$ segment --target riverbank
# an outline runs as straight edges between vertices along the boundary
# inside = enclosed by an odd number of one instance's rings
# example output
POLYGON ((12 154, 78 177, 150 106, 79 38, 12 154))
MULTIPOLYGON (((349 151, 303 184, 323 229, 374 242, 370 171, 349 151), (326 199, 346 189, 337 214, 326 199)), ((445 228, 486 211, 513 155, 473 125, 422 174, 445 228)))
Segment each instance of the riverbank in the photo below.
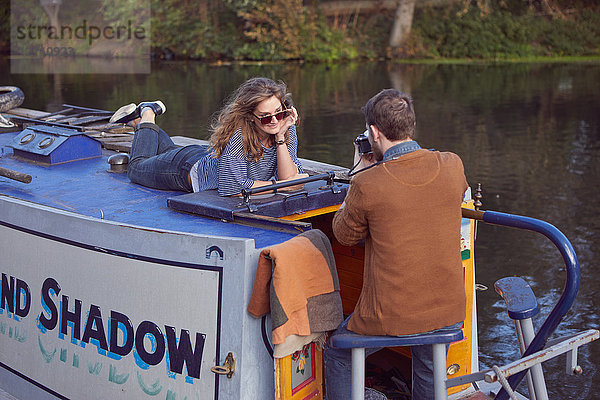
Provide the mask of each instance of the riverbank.
MULTIPOLYGON (((329 16, 298 5, 298 1, 292 1, 289 7, 273 7, 267 10, 239 11, 234 15, 221 14, 221 18, 245 28, 241 30, 225 30, 204 36, 190 48, 191 36, 180 42, 174 41, 163 34, 153 36, 156 58, 185 58, 211 60, 299 60, 307 62, 330 62, 354 60, 429 60, 452 63, 455 59, 495 61, 501 60, 534 61, 547 58, 600 57, 600 5, 571 6, 558 14, 549 14, 526 2, 495 2, 486 7, 458 2, 415 7, 410 32, 400 47, 390 49, 389 40, 395 16, 394 10, 380 10, 372 13, 329 16), (283 23, 290 20, 294 23, 283 23)), ((168 30, 170 25, 162 25, 161 30, 168 30)))
POLYGON ((539 12, 527 6, 527 2, 522 2, 522 8, 496 5, 488 10, 471 7, 461 10, 456 8, 452 11, 432 8, 424 9, 414 20, 414 34, 412 46, 416 55, 422 55, 427 58, 514 59, 524 60, 541 57, 583 57, 600 55, 600 8, 594 7, 566 10, 558 15, 550 15, 539 12))
MULTIPOLYGON (((558 63, 588 63, 593 64, 600 63, 600 55, 596 56, 583 56, 579 57, 575 56, 555 57, 530 57, 507 59, 489 59, 449 58, 425 59, 400 59, 386 60, 384 57, 377 60, 367 60, 367 62, 389 62, 390 64, 441 65, 480 65, 530 63, 534 64, 545 63, 553 64, 558 63)), ((189 62, 193 63, 197 61, 201 62, 206 65, 219 67, 228 66, 258 66, 281 65, 292 65, 315 64, 301 60, 203 60, 182 59, 184 60, 171 60, 167 61, 155 60, 155 63, 164 63, 168 65, 171 62, 189 62)), ((362 60, 347 60, 344 64, 360 63, 362 60)), ((330 63, 324 62, 324 64, 336 65, 335 62, 330 63)))
MULTIPOLYGON (((501 60, 535 62, 540 58, 600 57, 600 5, 588 1, 570 2, 557 0, 552 2, 555 8, 549 11, 536 2, 524 1, 482 2, 441 2, 423 6, 421 2, 415 5, 410 32, 400 47, 389 47, 390 36, 396 15, 394 9, 384 8, 331 15, 325 12, 326 1, 319 2, 319 7, 305 6, 302 0, 266 0, 214 2, 199 5, 193 2, 181 4, 172 0, 149 0, 151 8, 150 24, 152 57, 163 60, 188 59, 210 62, 249 61, 293 61, 329 63, 352 60, 384 60, 420 62, 424 60, 453 63, 455 59, 495 61, 501 60)), ((0 53, 11 54, 10 37, 10 18, 0 19, 0 53)), ((112 13, 120 15, 131 15, 126 5, 119 5, 112 13)), ((103 14, 108 0, 92 0, 99 5, 98 14, 103 14)), ((0 15, 10 16, 8 4, 0 5, 0 15)), ((42 11, 37 17, 43 23, 48 23, 42 11)))
POLYGON ((600 63, 600 55, 596 56, 566 56, 562 57, 558 56, 552 56, 546 57, 542 56, 534 57, 510 58, 482 59, 458 58, 419 59, 399 59, 391 60, 392 63, 407 64, 423 64, 427 65, 444 64, 473 64, 477 65, 496 64, 537 63, 600 63))

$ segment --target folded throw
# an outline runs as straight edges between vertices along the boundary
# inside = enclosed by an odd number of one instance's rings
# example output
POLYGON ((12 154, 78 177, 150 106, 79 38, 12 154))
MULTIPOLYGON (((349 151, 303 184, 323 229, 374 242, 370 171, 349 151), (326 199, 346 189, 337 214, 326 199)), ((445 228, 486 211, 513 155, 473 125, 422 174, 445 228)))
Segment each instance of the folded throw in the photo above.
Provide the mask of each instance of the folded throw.
POLYGON ((253 289, 248 307, 249 313, 255 317, 260 317, 270 311, 273 331, 272 339, 274 345, 283 344, 289 335, 307 336, 312 334, 336 329, 343 319, 341 300, 339 292, 339 282, 331 245, 326 235, 317 228, 303 233, 283 243, 262 250, 259 259, 253 289))

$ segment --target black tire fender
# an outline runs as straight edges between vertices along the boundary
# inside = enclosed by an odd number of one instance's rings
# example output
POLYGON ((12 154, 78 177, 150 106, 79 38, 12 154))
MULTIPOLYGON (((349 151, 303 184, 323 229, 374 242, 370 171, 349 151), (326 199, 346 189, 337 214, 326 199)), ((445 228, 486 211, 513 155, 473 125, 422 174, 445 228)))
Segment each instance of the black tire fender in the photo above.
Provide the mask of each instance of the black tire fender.
POLYGON ((13 86, 0 86, 0 112, 5 112, 13 108, 20 106, 23 102, 25 97, 23 92, 20 88, 13 86))

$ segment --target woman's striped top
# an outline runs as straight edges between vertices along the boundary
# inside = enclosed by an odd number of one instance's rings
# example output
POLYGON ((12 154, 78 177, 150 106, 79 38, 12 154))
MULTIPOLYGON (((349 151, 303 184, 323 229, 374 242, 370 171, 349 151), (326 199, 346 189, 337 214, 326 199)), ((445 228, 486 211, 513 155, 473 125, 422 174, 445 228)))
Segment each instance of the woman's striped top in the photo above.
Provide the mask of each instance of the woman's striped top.
MULTIPOLYGON (((263 147, 263 157, 257 161, 248 161, 245 156, 242 141, 241 130, 237 130, 232 136, 219 159, 215 158, 211 152, 200 159, 190 170, 194 192, 211 189, 218 189, 219 195, 223 196, 239 194, 243 188, 249 188, 253 185, 255 180, 267 181, 271 179, 278 179, 277 170, 277 145, 270 148, 263 147)), ((289 140, 287 146, 292 160, 298 168, 299 173, 304 172, 297 157, 297 137, 296 128, 293 124, 289 129, 289 140)))

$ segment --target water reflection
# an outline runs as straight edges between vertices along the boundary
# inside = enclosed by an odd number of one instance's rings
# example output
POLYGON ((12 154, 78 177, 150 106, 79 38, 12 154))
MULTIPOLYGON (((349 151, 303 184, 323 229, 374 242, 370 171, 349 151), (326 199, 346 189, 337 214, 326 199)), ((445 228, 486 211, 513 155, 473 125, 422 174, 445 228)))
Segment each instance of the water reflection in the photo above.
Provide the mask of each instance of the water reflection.
MULTIPOLYGON (((561 334, 585 328, 598 328, 600 324, 600 273, 596 267, 600 254, 600 225, 598 200, 600 195, 600 66, 596 64, 411 65, 378 63, 334 65, 287 65, 211 66, 199 63, 171 63, 154 65, 150 75, 8 75, 6 65, 0 65, 4 83, 20 86, 28 96, 24 106, 55 111, 62 102, 112 110, 131 101, 162 99, 167 105, 167 114, 160 117, 160 123, 170 134, 206 138, 211 116, 238 85, 251 76, 261 75, 284 80, 290 87, 302 119, 299 134, 301 156, 350 167, 352 152, 351 140, 363 130, 364 121, 360 108, 368 98, 383 88, 395 87, 410 93, 415 100, 418 123, 418 139, 424 147, 454 151, 462 157, 471 186, 481 182, 484 188, 484 208, 535 217, 553 223, 572 241, 580 260, 582 273, 581 288, 575 304, 559 328, 561 334)), ((481 224, 476 249, 477 281, 491 288, 497 278, 515 275, 525 277, 540 300, 541 319, 548 314, 563 290, 565 276, 561 258, 551 243, 540 235, 481 224)), ((498 296, 491 289, 478 294, 481 358, 488 365, 505 363, 516 358, 516 343, 512 325, 498 296)), ((564 375, 564 357, 550 363, 546 369, 550 398, 571 399, 600 398, 591 388, 600 387, 600 344, 594 343, 579 351, 584 376, 572 377, 564 375)))

